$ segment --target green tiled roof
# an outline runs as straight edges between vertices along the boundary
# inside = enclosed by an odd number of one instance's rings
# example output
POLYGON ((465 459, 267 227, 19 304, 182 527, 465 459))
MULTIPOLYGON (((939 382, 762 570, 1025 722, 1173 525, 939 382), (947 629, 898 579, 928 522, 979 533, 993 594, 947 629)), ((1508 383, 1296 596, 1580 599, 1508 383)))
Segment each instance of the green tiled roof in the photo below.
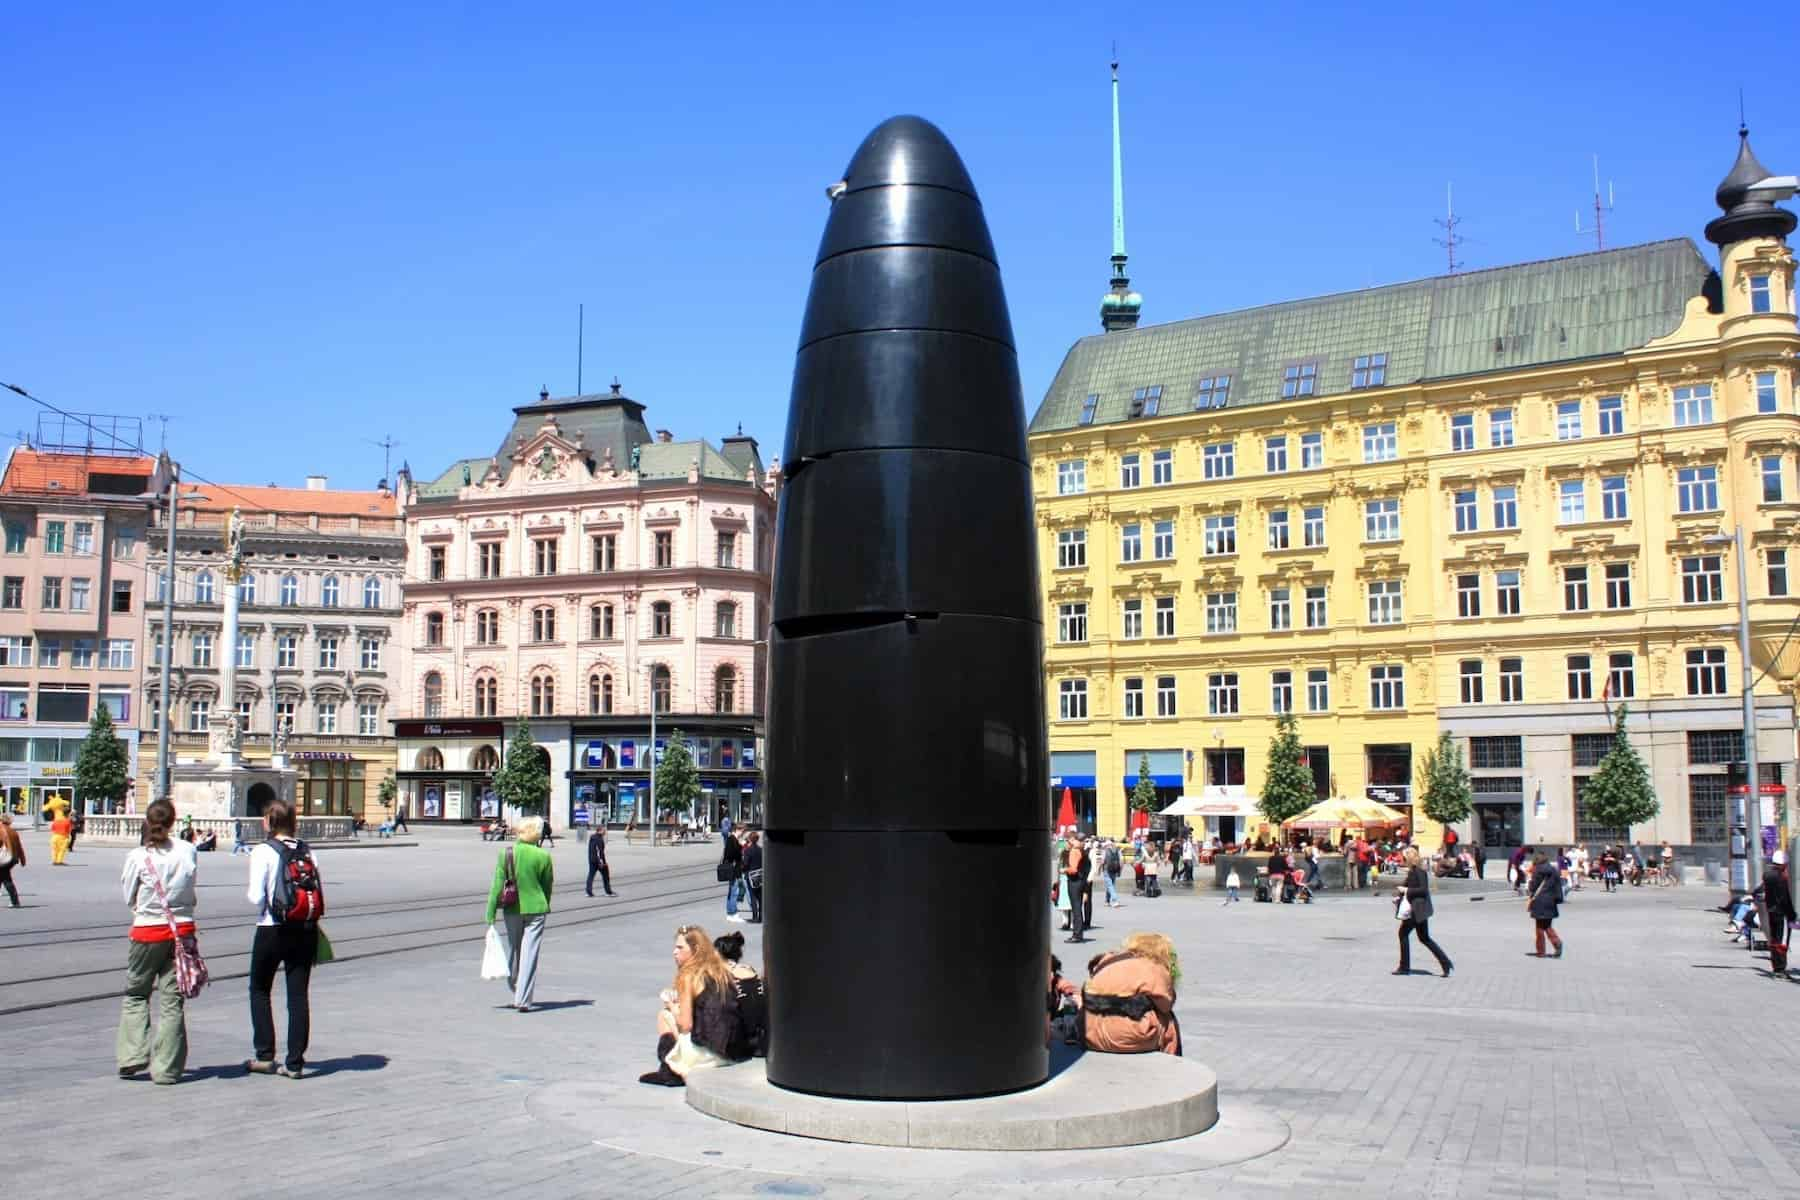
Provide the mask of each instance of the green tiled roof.
POLYGON ((417 485, 418 499, 453 498, 464 483, 464 470, 468 470, 472 481, 480 481, 489 466, 489 458, 462 458, 454 462, 438 478, 417 485))
POLYGON ((615 462, 622 470, 629 461, 631 448, 651 441, 651 435, 643 419, 643 405, 616 391, 611 394, 604 393, 546 399, 536 404, 515 408, 515 420, 496 451, 503 480, 511 475, 513 450, 521 440, 528 441, 538 433, 546 417, 554 414, 561 436, 572 441, 580 437, 587 453, 595 464, 602 462, 606 450, 610 449, 615 462))
POLYGON ((1078 427, 1085 398, 1099 395, 1094 425, 1127 420, 1134 390, 1162 385, 1161 414, 1190 411, 1199 378, 1230 374, 1229 405, 1236 408, 1280 400, 1284 365, 1317 360, 1317 396, 1348 392, 1355 358, 1385 352, 1387 386, 1614 355, 1674 331, 1690 299, 1700 294, 1711 267, 1690 239, 1674 240, 1324 296, 1082 338, 1068 353, 1030 427, 1032 433, 1078 427))
POLYGON ((646 480, 676 478, 685 479, 691 463, 698 459, 702 478, 745 482, 745 474, 725 458, 720 452, 703 440, 677 442, 653 442, 642 445, 639 452, 639 476, 646 480))

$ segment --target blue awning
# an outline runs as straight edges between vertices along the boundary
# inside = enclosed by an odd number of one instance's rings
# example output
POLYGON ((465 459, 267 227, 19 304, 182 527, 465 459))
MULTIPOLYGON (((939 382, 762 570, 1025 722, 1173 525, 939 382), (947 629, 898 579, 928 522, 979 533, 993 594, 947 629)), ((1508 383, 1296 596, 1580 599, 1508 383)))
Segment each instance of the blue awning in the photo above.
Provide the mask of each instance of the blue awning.
MULTIPOLYGON (((1181 788, 1186 784, 1181 774, 1154 774, 1149 776, 1158 788, 1181 788)), ((1123 783, 1128 792, 1136 787, 1139 777, 1136 773, 1123 777, 1123 783)))
POLYGON ((1097 786, 1096 777, 1091 774, 1084 775, 1068 774, 1050 776, 1051 787, 1060 789, 1064 787, 1092 789, 1097 786))

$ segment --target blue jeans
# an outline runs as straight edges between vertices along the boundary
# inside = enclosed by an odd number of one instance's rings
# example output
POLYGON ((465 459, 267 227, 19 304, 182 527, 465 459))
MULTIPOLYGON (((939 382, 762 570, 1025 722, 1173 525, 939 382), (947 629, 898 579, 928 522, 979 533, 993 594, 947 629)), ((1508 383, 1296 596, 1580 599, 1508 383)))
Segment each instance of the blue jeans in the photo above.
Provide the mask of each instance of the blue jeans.
POLYGON ((1115 902, 1117 895, 1115 878, 1108 872, 1103 871, 1102 876, 1104 881, 1105 899, 1109 905, 1115 902))
POLYGON ((738 890, 739 882, 737 878, 733 878, 727 885, 727 893, 725 903, 725 910, 727 915, 735 915, 738 910, 738 890))

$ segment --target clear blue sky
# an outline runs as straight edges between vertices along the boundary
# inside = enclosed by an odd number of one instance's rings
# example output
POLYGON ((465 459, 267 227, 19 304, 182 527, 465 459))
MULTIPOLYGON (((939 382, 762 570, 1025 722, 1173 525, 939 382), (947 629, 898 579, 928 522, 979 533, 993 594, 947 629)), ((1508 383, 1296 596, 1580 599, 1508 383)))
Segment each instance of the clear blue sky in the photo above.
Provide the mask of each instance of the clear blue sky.
MULTIPOLYGON (((1772 171, 1800 172, 1800 131, 1781 55, 1731 53, 1716 7, 1652 3, 1613 10, 1542 3, 1470 6, 984 5, 963 4, 382 6, 14 5, 1 88, 7 181, 0 191, 0 377, 76 411, 171 414, 170 448, 197 471, 222 481, 294 483, 316 470, 341 486, 372 486, 382 468, 373 440, 391 432, 419 475, 497 445, 512 405, 575 388, 576 304, 586 302, 588 391, 618 375, 657 425, 716 440, 738 424, 779 453, 796 333, 830 183, 868 129, 890 114, 915 111, 941 124, 971 166, 1000 252, 1030 410, 1074 338, 1095 330, 1109 247, 1107 52, 1116 37, 1122 59, 1128 230, 1134 278, 1151 322, 1428 275, 1444 269, 1434 221, 1454 180, 1469 269, 1583 251, 1573 214, 1591 205, 1591 152, 1618 187, 1609 245, 1700 234, 1734 151, 1738 85, 1746 86, 1754 145, 1772 171)), ((34 427, 33 406, 3 393, 3 432, 34 427)), ((1746 30, 1746 45, 1782 46, 1796 30, 1746 30)))

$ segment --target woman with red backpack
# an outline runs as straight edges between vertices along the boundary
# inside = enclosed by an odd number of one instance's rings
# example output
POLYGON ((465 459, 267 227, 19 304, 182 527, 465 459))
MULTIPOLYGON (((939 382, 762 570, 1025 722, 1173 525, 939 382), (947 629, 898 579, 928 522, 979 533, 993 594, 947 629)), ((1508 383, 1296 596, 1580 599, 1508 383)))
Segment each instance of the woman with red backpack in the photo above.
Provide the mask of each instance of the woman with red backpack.
POLYGON ((245 1064, 249 1073, 302 1078, 310 1032, 309 981, 318 948, 318 920, 324 909, 324 889, 310 848, 296 837, 295 809, 281 799, 269 802, 263 817, 269 839, 251 850, 247 899, 258 911, 250 958, 250 1001, 254 1057, 245 1064), (284 973, 287 1008, 287 1051, 284 1063, 277 1064, 271 993, 277 969, 284 973))

